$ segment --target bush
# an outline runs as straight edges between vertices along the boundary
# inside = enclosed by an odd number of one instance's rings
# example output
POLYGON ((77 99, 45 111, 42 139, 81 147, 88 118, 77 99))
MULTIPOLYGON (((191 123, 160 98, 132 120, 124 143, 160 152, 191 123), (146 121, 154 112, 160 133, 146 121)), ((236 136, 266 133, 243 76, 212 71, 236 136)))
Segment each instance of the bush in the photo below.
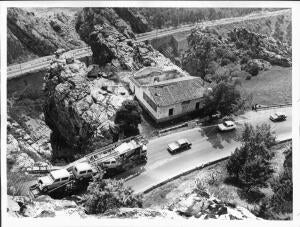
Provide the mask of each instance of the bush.
POLYGON ((120 125, 120 129, 123 131, 125 136, 131 136, 139 134, 138 126, 141 122, 142 121, 141 116, 142 111, 137 102, 132 100, 125 100, 119 110, 117 110, 115 118, 115 123, 120 125))
POLYGON ((85 206, 88 213, 91 214, 100 214, 112 209, 117 209, 123 207, 142 207, 142 197, 139 195, 134 195, 132 189, 128 187, 124 186, 123 181, 110 179, 104 180, 101 175, 97 175, 89 185, 87 190, 85 206))

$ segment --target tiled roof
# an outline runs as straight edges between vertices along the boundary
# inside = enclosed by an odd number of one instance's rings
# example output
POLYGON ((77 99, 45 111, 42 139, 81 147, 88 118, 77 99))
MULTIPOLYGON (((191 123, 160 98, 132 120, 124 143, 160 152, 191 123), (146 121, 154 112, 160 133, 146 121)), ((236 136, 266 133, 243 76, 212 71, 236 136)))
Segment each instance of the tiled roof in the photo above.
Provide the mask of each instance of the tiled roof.
POLYGON ((181 102, 195 99, 203 97, 203 96, 205 89, 203 85, 203 81, 201 78, 191 77, 191 79, 187 79, 169 83, 167 83, 159 85, 155 85, 149 86, 149 91, 154 102, 159 106, 168 106, 177 103, 181 103, 181 102))

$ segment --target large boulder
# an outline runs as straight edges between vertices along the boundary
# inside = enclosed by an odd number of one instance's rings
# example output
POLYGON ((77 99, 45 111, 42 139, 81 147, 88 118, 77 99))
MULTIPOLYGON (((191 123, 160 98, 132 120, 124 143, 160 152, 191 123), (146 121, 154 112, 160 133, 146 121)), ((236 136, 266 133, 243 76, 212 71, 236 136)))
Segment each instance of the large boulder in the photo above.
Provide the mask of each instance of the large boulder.
POLYGON ((47 124, 53 132, 55 138, 76 150, 81 151, 92 145, 100 147, 114 142, 118 137, 118 130, 112 120, 116 111, 121 105, 124 100, 128 99, 132 99, 128 92, 122 95, 119 94, 121 84, 117 84, 111 80, 103 78, 97 78, 91 81, 88 77, 89 71, 85 64, 75 60, 74 63, 67 64, 61 60, 52 64, 45 78, 45 91, 46 97, 44 112, 45 110, 45 120, 47 124))

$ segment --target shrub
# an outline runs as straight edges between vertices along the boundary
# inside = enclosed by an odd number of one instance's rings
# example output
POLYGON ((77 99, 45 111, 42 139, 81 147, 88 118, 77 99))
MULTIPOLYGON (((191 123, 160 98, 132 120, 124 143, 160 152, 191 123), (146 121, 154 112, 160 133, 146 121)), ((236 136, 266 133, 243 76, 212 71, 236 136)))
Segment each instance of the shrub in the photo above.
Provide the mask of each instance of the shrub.
POLYGON ((132 189, 128 187, 124 186, 124 182, 119 180, 115 180, 109 179, 104 180, 101 175, 97 175, 89 185, 87 190, 85 206, 88 213, 91 214, 96 214, 103 213, 109 210, 124 207, 142 207, 142 197, 139 195, 134 195, 132 189))
POLYGON ((123 130, 125 136, 131 136, 139 134, 138 126, 141 122, 141 115, 142 111, 137 102, 132 100, 125 100, 122 104, 122 106, 117 110, 115 118, 115 123, 120 125, 121 130, 123 130))

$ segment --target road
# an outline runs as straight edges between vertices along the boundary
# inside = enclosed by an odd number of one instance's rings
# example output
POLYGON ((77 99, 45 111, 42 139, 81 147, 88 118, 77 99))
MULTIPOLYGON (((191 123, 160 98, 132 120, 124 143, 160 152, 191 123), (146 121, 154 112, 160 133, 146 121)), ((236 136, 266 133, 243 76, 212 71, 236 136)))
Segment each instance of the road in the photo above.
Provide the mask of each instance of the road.
MULTIPOLYGON (((150 40, 177 33, 192 30, 196 25, 203 26, 207 26, 207 27, 233 23, 242 21, 258 19, 267 17, 280 15, 285 14, 291 12, 290 10, 277 10, 279 11, 254 13, 252 14, 240 17, 228 18, 212 21, 208 21, 196 24, 184 25, 174 29, 166 29, 156 30, 149 32, 136 35, 136 41, 139 42, 143 41, 150 40)), ((53 54, 49 56, 43 57, 19 64, 9 65, 7 68, 7 80, 12 79, 28 73, 36 71, 41 70, 49 66, 51 62, 55 57, 53 54)), ((73 55, 75 59, 93 55, 92 54, 92 50, 88 47, 72 50, 68 52, 69 55, 73 55)))
POLYGON ((270 124, 277 136, 277 140, 287 139, 292 137, 292 107, 285 107, 287 108, 259 111, 257 112, 251 111, 236 118, 238 128, 236 131, 223 133, 218 132, 215 126, 211 127, 199 128, 199 127, 150 140, 147 146, 148 148, 148 161, 139 175, 125 182, 126 185, 132 187, 137 193, 142 192, 151 187, 163 181, 201 165, 230 155, 240 144, 237 140, 237 134, 241 131, 242 125, 246 122, 250 123, 254 125, 263 123, 265 122, 270 124), (192 143, 192 147, 191 149, 175 155, 172 155, 166 150, 167 144, 180 138, 188 138, 192 143), (269 115, 277 111, 287 114, 287 120, 283 122, 274 123, 269 120, 269 115))

